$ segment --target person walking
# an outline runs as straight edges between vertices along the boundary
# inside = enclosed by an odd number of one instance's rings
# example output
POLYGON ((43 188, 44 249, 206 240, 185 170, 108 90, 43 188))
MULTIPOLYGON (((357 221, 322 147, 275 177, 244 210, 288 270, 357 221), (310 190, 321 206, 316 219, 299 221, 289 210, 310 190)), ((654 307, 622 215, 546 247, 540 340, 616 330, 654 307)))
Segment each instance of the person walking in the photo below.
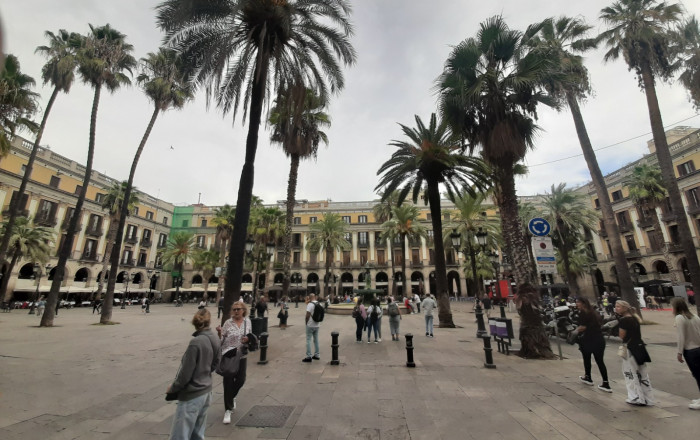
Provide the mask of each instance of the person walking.
POLYGON ((626 403, 638 406, 650 406, 654 404, 653 393, 647 370, 647 365, 651 360, 641 336, 641 319, 634 308, 626 301, 618 299, 615 305, 615 312, 621 316, 619 323, 619 337, 623 340, 622 359, 622 369, 626 384, 628 395, 626 403))
POLYGON ((358 297, 357 302, 353 309, 352 316, 356 323, 356 342, 361 344, 363 332, 366 326, 367 312, 362 302, 362 297, 358 297))
MULTIPOLYGON (((247 352, 248 335, 252 329, 252 325, 248 315, 248 311, 246 303, 237 300, 232 306, 231 311, 231 317, 224 323, 223 327, 217 327, 217 332, 221 340, 221 356, 232 356, 236 354, 236 350, 243 350, 247 352)), ((243 357, 240 361, 238 373, 234 376, 223 376, 224 400, 225 409, 223 423, 228 425, 231 421, 231 414, 236 408, 236 398, 246 379, 247 358, 243 357)))
POLYGON ((315 308, 323 308, 316 300, 316 296, 313 293, 308 296, 308 301, 306 309, 305 321, 306 325, 305 329, 306 335, 306 357, 301 361, 304 362, 309 363, 313 360, 320 360, 320 353, 318 337, 320 322, 314 320, 314 316, 319 313, 315 308), (312 338, 314 345, 314 352, 312 357, 311 346, 312 338))
MULTIPOLYGON (((699 391, 700 389, 700 317, 691 313, 686 302, 681 298, 673 298, 671 302, 677 333, 677 361, 683 364, 684 358, 687 365, 696 381, 699 391)), ((689 404, 689 408, 695 410, 700 410, 700 398, 694 400, 689 404)))
POLYGON ((422 303, 422 309, 423 307, 426 329, 426 336, 433 338, 433 311, 437 306, 431 294, 427 294, 425 298, 422 303))
POLYGON ((483 307, 485 313, 487 318, 490 318, 490 314, 492 309, 492 300, 488 294, 483 295, 483 296, 481 300, 483 307))
POLYGON ((223 294, 218 301, 217 314, 217 319, 220 318, 220 317, 223 312, 223 307, 224 299, 223 294))
POLYGON ((380 321, 382 314, 382 310, 379 299, 374 298, 370 306, 367 310, 368 319, 367 319, 368 343, 371 343, 371 335, 373 329, 374 331, 374 343, 382 342, 381 341, 379 330, 380 321))
POLYGON ((598 386, 598 389, 610 393, 612 392, 608 379, 607 369, 604 362, 605 341, 601 329, 601 324, 602 318, 592 306, 587 298, 577 298, 575 302, 579 312, 578 326, 576 330, 579 336, 579 349, 582 354, 584 366, 584 376, 579 376, 581 382, 591 386, 594 384, 591 377, 591 356, 593 356, 600 372, 602 379, 602 384, 598 386))
POLYGON ((389 316, 389 322, 392 341, 399 341, 400 329, 400 320, 402 319, 399 306, 394 300, 392 296, 388 298, 387 312, 389 316))
POLYGON ((421 311, 421 301, 419 296, 416 292, 413 296, 413 301, 417 308, 417 313, 420 313, 421 311))
POLYGON ((93 307, 92 312, 93 314, 97 311, 99 314, 99 310, 100 300, 96 298, 95 298, 92 303, 93 307))
POLYGON ((196 312, 192 320, 195 331, 183 356, 175 379, 167 389, 167 393, 175 396, 178 401, 171 429, 169 440, 204 440, 207 414, 212 398, 212 379, 211 374, 219 363, 219 353, 220 345, 219 340, 210 329, 210 313, 204 309, 196 312))
POLYGON ((43 295, 38 299, 36 310, 36 314, 39 318, 40 322, 41 320, 45 309, 46 303, 43 295))
POLYGON ((269 311, 268 310, 268 305, 266 300, 265 297, 261 297, 255 306, 255 310, 257 314, 257 317, 260 318, 264 317, 265 312, 269 311))

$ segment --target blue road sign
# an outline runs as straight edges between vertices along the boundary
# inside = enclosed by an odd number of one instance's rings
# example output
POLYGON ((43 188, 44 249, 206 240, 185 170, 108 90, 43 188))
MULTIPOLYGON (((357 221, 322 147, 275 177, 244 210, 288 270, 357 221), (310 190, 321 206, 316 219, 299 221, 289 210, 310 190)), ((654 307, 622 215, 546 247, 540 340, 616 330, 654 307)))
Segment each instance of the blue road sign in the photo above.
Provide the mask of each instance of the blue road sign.
POLYGON ((548 235, 551 230, 550 224, 546 220, 542 218, 532 218, 528 224, 528 228, 531 233, 536 236, 544 236, 548 235))

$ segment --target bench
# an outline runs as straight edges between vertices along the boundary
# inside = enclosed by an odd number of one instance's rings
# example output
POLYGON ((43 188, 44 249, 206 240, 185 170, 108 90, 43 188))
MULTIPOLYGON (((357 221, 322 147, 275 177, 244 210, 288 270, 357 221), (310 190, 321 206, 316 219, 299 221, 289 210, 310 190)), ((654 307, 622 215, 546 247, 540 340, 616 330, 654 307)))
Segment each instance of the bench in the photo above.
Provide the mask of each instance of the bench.
POLYGON ((489 325, 490 335, 493 336, 494 340, 497 344, 498 352, 508 355, 510 354, 510 349, 512 345, 512 340, 514 337, 512 319, 498 317, 500 318, 489 318, 489 325))

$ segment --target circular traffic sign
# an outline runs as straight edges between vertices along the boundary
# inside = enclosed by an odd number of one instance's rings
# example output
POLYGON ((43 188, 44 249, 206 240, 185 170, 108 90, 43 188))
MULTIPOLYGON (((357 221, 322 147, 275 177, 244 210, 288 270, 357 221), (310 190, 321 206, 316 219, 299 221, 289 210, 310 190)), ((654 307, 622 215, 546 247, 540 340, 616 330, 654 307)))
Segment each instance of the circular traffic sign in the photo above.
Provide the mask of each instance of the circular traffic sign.
POLYGON ((544 236, 548 235, 551 230, 550 224, 546 220, 542 218, 532 218, 528 224, 528 228, 531 233, 536 236, 544 236))

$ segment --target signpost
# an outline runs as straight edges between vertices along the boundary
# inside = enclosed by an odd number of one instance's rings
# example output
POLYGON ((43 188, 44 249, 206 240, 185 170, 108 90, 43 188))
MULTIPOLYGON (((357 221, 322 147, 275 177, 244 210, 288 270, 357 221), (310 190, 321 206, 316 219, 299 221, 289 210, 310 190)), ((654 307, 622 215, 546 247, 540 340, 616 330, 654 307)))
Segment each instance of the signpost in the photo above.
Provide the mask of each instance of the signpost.
POLYGON ((532 237, 531 241, 534 256, 536 261, 536 265, 538 274, 557 274, 557 270, 554 249, 551 238, 547 237, 532 237))

